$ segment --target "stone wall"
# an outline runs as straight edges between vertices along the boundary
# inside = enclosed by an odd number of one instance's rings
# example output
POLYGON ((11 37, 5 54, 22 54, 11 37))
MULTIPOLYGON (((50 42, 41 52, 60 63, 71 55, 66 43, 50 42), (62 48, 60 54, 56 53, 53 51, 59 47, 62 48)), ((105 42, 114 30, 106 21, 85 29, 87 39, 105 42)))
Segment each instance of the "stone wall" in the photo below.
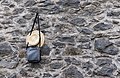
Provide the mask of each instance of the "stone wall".
POLYGON ((0 78, 120 78, 120 49, 119 51, 120 45, 120 0, 80 0, 82 1, 76 0, 0 0, 0 56, 0 78), (39 12, 40 18, 41 29, 45 36, 45 44, 42 48, 42 61, 38 64, 32 64, 28 63, 25 57, 25 40, 26 36, 30 30, 35 16, 35 12, 39 12))

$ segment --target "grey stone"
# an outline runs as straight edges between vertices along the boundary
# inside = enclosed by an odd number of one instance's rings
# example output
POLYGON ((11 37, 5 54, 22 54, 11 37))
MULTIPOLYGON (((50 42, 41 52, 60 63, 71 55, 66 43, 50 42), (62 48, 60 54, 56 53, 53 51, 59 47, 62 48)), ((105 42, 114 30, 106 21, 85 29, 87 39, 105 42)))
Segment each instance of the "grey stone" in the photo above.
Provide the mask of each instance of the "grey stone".
POLYGON ((112 24, 99 23, 93 27, 95 31, 99 31, 102 30, 102 31, 110 29, 113 27, 112 24))
POLYGON ((52 44, 56 47, 60 48, 64 48, 65 46, 65 44, 60 42, 53 42, 52 44))
POLYGON ((9 6, 10 4, 10 2, 6 0, 4 0, 0 3, 3 5, 9 6))
POLYGON ((22 68, 21 70, 20 68, 20 74, 23 76, 27 76, 28 74, 26 70, 22 68))
POLYGON ((106 47, 107 47, 113 44, 113 43, 106 39, 103 38, 95 40, 94 47, 95 45, 94 49, 100 51, 104 51, 102 50, 106 49, 106 47))
POLYGON ((25 24, 26 22, 26 20, 22 18, 19 18, 17 21, 18 24, 25 24))
POLYGON ((82 54, 82 50, 78 48, 71 47, 67 47, 63 53, 63 55, 78 55, 82 54))
POLYGON ((107 15, 108 16, 119 16, 120 15, 120 11, 116 12, 114 11, 110 11, 112 12, 108 12, 107 15))
MULTIPOLYGON (((39 9, 36 7, 29 7, 31 8, 27 8, 29 12, 30 12, 34 13, 39 12, 39 9)), ((40 12, 41 12, 42 11, 40 11, 40 12)))
POLYGON ((93 69, 93 64, 90 62, 83 62, 82 64, 82 68, 86 70, 87 71, 91 69, 92 67, 93 69))
POLYGON ((13 15, 20 14, 24 11, 24 8, 15 8, 13 11, 13 15))
POLYGON ((49 73, 45 73, 44 72, 43 77, 51 77, 53 76, 49 73))
POLYGON ((59 62, 53 62, 55 63, 51 63, 50 66, 51 69, 60 69, 63 65, 63 63, 59 62))
POLYGON ((12 74, 7 78, 17 78, 17 77, 16 73, 14 73, 12 74))
POLYGON ((41 47, 41 53, 42 57, 44 55, 49 55, 51 50, 48 45, 45 45, 41 47))
POLYGON ((107 48, 103 50, 103 52, 111 55, 115 55, 118 54, 119 50, 117 47, 114 46, 111 46, 107 47, 107 48))
POLYGON ((116 65, 112 64, 108 66, 103 66, 101 69, 96 72, 96 74, 102 76, 106 76, 111 77, 112 76, 114 71, 117 69, 116 65))
POLYGON ((69 57, 64 59, 67 64, 70 65, 71 64, 76 65, 80 65, 82 63, 80 61, 75 59, 76 58, 71 58, 69 57))
POLYGON ((91 40, 89 36, 81 36, 79 40, 79 42, 84 42, 82 43, 86 42, 89 42, 91 40))
POLYGON ((77 70, 79 69, 75 68, 77 67, 71 66, 69 68, 63 71, 63 77, 66 78, 84 78, 81 72, 77 70))
POLYGON ((35 17, 31 14, 27 14, 23 16, 23 18, 29 20, 33 17, 35 17))
POLYGON ((7 66, 5 67, 11 69, 12 69, 17 67, 18 63, 19 62, 14 61, 13 62, 9 62, 7 66))
POLYGON ((115 44, 117 47, 120 47, 120 41, 116 41, 115 44))
POLYGON ((90 42, 86 43, 80 43, 82 44, 78 45, 78 48, 85 49, 91 49, 91 47, 92 47, 90 42))
POLYGON ((78 0, 59 0, 59 2, 57 2, 57 4, 65 6, 76 7, 78 7, 80 3, 80 1, 78 0))
POLYGON ((64 42, 69 42, 73 43, 74 41, 74 37, 62 37, 58 39, 59 41, 64 42))
POLYGON ((89 28, 84 28, 84 30, 83 28, 81 32, 84 34, 88 35, 93 34, 92 30, 88 29, 89 28))
POLYGON ((24 0, 13 0, 18 3, 18 2, 22 2, 24 0))
POLYGON ((1 42, 5 41, 5 37, 4 36, 0 36, 0 42, 1 42))
POLYGON ((112 60, 110 59, 98 59, 96 65, 103 66, 107 65, 111 65, 112 64, 112 60))
MULTIPOLYGON (((13 69, 17 67, 18 64, 19 63, 15 61, 11 62, 3 60, 1 61, 0 62, 0 67, 4 68, 13 69)), ((11 60, 10 58, 9 60, 11 60)))
POLYGON ((8 55, 13 53, 14 51, 12 49, 11 45, 9 43, 5 42, 1 42, 0 45, 0 55, 8 55))
POLYGON ((83 18, 75 18, 71 20, 70 23, 74 25, 80 26, 84 26, 84 25, 86 22, 87 21, 83 18))
POLYGON ((24 6, 29 7, 33 6, 37 3, 33 0, 28 0, 24 5, 24 6))
POLYGON ((1 21, 1 24, 12 24, 12 21, 8 19, 6 20, 1 21))

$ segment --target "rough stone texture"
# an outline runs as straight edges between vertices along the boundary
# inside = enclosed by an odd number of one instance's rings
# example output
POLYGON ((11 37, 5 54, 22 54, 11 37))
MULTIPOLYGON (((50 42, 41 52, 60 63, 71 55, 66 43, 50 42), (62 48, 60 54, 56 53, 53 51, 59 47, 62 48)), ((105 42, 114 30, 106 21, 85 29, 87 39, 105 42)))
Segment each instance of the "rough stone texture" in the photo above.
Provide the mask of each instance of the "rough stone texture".
MULTIPOLYGON (((120 0, 0 0, 0 78, 120 78, 120 0), (40 22, 41 30, 45 36, 45 45, 41 49, 41 62, 37 64, 30 64, 26 59, 26 46, 25 39, 26 41, 26 36, 30 30, 31 30, 35 15, 35 12, 39 12, 40 18, 40 22)), ((37 29, 37 23, 34 28, 37 29)))

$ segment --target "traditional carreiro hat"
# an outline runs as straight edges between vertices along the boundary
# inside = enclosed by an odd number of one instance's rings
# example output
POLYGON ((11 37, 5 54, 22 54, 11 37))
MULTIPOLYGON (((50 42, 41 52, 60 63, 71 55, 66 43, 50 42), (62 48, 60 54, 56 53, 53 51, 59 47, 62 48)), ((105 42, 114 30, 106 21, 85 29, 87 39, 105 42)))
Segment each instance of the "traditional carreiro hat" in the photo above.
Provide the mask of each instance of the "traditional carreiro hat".
MULTIPOLYGON (((30 32, 27 36, 26 39, 26 45, 27 43, 29 47, 30 46, 38 45, 39 41, 39 31, 37 30, 33 30, 30 36, 30 32)), ((41 42, 40 40, 40 46, 43 46, 44 42, 44 35, 41 31, 40 33, 40 37, 41 39, 40 38, 41 42)))

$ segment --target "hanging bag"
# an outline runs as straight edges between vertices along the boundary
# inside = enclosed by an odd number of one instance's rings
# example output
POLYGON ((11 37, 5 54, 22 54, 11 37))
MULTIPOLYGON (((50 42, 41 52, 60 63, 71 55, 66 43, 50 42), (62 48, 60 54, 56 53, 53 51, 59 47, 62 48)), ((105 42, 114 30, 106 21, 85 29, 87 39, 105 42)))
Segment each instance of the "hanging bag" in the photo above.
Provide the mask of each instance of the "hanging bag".
POLYGON ((26 41, 27 46, 26 47, 26 54, 27 56, 26 57, 28 61, 28 62, 32 63, 36 63, 40 62, 41 58, 41 47, 44 43, 44 36, 42 32, 40 32, 40 27, 39 20, 39 16, 37 12, 33 23, 33 24, 32 28, 30 32, 27 36, 26 41), (34 28, 34 26, 36 22, 37 19, 38 23, 37 21, 38 25, 38 30, 33 30, 34 28))

